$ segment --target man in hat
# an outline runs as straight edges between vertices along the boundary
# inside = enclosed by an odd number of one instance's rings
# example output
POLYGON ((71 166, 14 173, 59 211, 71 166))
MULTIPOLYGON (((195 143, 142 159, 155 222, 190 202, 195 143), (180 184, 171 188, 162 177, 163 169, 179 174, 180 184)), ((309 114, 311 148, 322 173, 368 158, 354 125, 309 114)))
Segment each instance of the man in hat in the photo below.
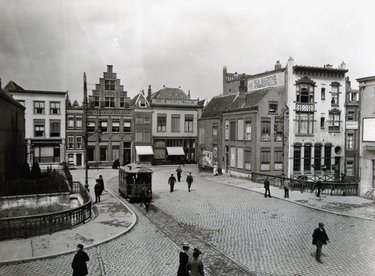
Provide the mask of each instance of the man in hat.
POLYGON ((73 276, 84 276, 88 274, 88 270, 87 267, 86 262, 89 261, 89 258, 86 252, 83 251, 83 247, 85 247, 81 244, 78 244, 76 248, 76 252, 77 251, 75 255, 72 263, 71 266, 73 270, 73 276))
POLYGON ((181 179, 182 168, 181 170, 181 166, 180 164, 177 170, 176 169, 177 175, 177 179, 179 183, 181 179))
POLYGON ((104 181, 102 175, 99 175, 99 180, 101 187, 101 195, 103 193, 104 189, 104 181))
POLYGON ((179 255, 179 265, 178 269, 177 276, 189 276, 188 269, 187 271, 187 266, 189 259, 189 257, 187 253, 189 250, 189 244, 185 242, 183 243, 182 244, 182 250, 179 255))
POLYGON ((191 187, 191 185, 193 181, 193 177, 190 171, 189 174, 187 177, 186 181, 188 185, 188 190, 190 193, 191 187))
POLYGON ((271 197, 270 192, 270 184, 268 176, 264 182, 264 184, 265 192, 264 197, 271 197))
POLYGON ((102 192, 102 188, 101 186, 100 179, 98 179, 97 178, 96 183, 94 187, 95 198, 95 202, 96 204, 99 200, 100 203, 100 196, 102 192))
POLYGON ((327 235, 325 230, 324 225, 321 221, 318 225, 319 227, 315 229, 312 236, 313 238, 312 244, 317 246, 316 255, 316 260, 320 263, 322 263, 321 259, 322 249, 323 244, 326 245, 327 245, 327 241, 329 241, 328 235, 327 235))
POLYGON ((174 188, 174 184, 176 183, 176 179, 172 173, 168 180, 168 182, 170 186, 170 192, 173 192, 174 188))

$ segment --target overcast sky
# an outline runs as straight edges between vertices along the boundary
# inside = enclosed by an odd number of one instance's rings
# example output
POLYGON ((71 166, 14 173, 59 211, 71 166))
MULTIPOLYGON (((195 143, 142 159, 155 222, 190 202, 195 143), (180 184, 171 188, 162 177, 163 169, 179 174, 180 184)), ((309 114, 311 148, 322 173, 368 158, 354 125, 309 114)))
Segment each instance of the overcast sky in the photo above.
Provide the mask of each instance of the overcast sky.
POLYGON ((89 84, 97 83, 108 65, 112 64, 129 96, 134 97, 140 90, 146 89, 150 83, 154 92, 165 86, 170 87, 181 87, 186 92, 190 88, 192 98, 208 99, 222 93, 222 67, 227 66, 229 72, 253 74, 271 70, 278 59, 284 67, 290 55, 297 65, 322 66, 329 63, 336 67, 344 60, 354 87, 358 87, 355 78, 375 75, 374 1, 300 1, 231 1, 123 0, 54 0, 12 1, 0 0, 0 75, 3 87, 11 79, 26 89, 55 90, 69 90, 70 98, 82 101, 82 75, 86 71, 89 84))

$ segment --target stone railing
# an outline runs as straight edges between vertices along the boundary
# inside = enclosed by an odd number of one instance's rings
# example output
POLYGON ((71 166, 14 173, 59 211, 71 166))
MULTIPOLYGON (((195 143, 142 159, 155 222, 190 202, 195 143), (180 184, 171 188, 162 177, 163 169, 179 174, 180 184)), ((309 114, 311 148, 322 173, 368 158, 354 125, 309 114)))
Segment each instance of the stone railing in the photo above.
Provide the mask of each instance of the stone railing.
POLYGON ((82 205, 76 208, 60 212, 37 215, 17 217, 0 219, 0 240, 16 238, 26 238, 39 235, 47 234, 51 234, 54 232, 69 229, 79 224, 84 223, 91 218, 91 197, 80 182, 73 182, 73 192, 79 193, 83 201, 82 205))

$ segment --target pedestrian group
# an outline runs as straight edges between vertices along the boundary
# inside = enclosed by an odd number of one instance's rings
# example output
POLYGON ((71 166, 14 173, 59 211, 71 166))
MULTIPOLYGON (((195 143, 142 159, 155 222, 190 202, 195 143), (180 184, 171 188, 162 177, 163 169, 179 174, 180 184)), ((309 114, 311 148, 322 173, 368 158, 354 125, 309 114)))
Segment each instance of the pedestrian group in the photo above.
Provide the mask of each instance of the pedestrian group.
POLYGON ((101 176, 100 174, 98 179, 96 179, 96 183, 94 187, 95 197, 95 203, 100 202, 100 197, 102 194, 104 190, 104 181, 102 175, 101 176))
MULTIPOLYGON (((174 190, 174 186, 177 181, 180 182, 181 181, 181 177, 182 171, 181 166, 179 166, 176 171, 177 173, 177 180, 176 179, 173 174, 173 172, 170 176, 168 180, 168 184, 170 185, 170 192, 173 192, 174 190)), ((187 176, 186 181, 188 188, 188 192, 192 191, 191 190, 191 186, 193 182, 193 177, 191 172, 189 172, 187 176)))
POLYGON ((190 258, 188 254, 190 246, 188 243, 184 242, 182 245, 182 250, 179 255, 179 265, 177 273, 177 276, 204 276, 204 270, 203 263, 199 258, 199 256, 203 253, 197 248, 193 248, 192 258, 190 258))

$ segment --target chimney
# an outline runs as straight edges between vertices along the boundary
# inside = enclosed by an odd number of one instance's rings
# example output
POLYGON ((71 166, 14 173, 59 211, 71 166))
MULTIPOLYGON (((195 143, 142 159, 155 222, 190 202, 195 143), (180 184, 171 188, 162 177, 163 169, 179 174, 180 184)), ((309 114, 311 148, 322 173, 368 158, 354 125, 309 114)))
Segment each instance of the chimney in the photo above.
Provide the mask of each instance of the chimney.
POLYGON ((339 69, 346 69, 346 64, 343 60, 341 64, 340 63, 339 69))
POLYGON ((239 96, 243 98, 245 97, 245 94, 247 90, 245 83, 246 77, 245 79, 245 74, 242 74, 240 78, 239 92, 239 96))
POLYGON ((190 88, 188 91, 188 97, 190 100, 191 97, 190 92, 190 88))
POLYGON ((274 68, 276 70, 281 69, 281 65, 279 60, 277 60, 275 65, 274 68))
POLYGON ((165 85, 163 85, 163 88, 165 88, 165 85))
POLYGON ((144 90, 142 88, 141 92, 144 96, 144 90))
POLYGON ((113 65, 107 65, 107 72, 109 73, 113 73, 113 65))
POLYGON ((148 94, 147 98, 150 102, 151 98, 151 85, 149 85, 148 90, 148 94))

